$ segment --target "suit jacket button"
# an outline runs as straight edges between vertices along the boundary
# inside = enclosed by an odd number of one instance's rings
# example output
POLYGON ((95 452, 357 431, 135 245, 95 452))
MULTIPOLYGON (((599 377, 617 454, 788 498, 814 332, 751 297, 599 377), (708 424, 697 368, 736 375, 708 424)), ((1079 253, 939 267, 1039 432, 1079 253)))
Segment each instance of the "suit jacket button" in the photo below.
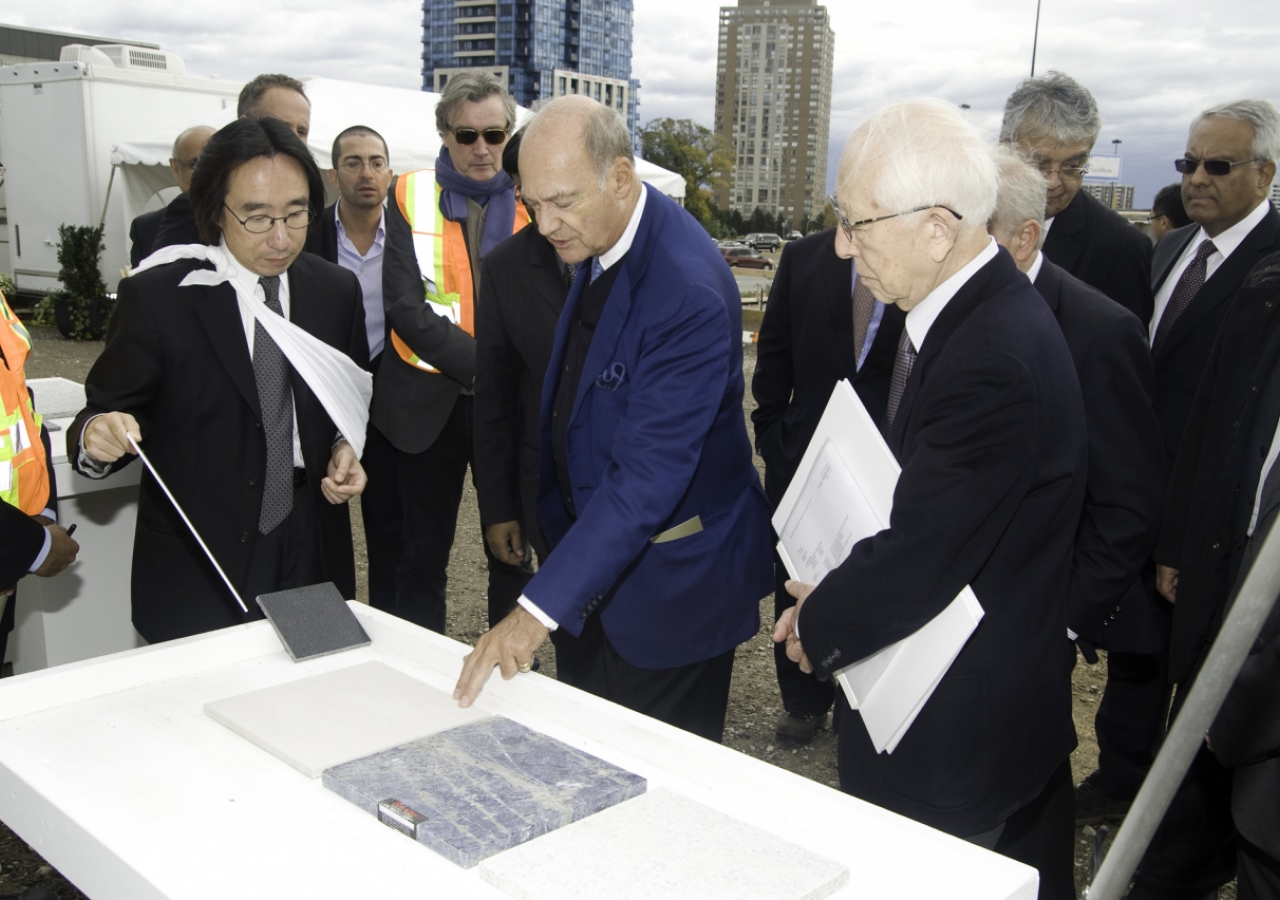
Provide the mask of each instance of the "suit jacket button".
POLYGON ((589 614, 589 610, 583 610, 580 615, 583 619, 587 618, 589 614))
POLYGON ((240 543, 247 543, 249 538, 248 532, 242 532, 239 537, 240 543))
POLYGON ((1218 542, 1214 542, 1211 547, 1211 549, 1216 550, 1220 549, 1220 543, 1218 542))
POLYGON ((259 480, 257 476, 251 476, 248 481, 250 486, 256 486, 259 480))

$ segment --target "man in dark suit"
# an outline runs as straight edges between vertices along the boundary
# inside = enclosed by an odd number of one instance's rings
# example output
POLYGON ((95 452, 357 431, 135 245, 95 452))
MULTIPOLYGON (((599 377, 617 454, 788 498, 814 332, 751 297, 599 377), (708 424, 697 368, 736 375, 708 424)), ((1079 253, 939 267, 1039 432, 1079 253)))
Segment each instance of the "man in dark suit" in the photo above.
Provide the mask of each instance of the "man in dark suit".
POLYGON ((151 473, 143 473, 133 557, 133 623, 149 642, 182 637, 262 617, 252 599, 259 594, 333 580, 344 597, 354 597, 354 560, 346 501, 363 489, 365 478, 352 445, 335 429, 335 417, 363 427, 368 376, 358 368, 368 360, 359 283, 352 273, 301 251, 310 219, 324 201, 323 179, 305 146, 284 123, 271 118, 237 120, 210 137, 192 182, 192 206, 208 248, 186 254, 214 262, 213 269, 186 258, 153 267, 123 281, 105 349, 86 380, 87 405, 70 428, 69 455, 78 472, 99 478, 133 460, 129 437, 142 440, 150 459, 250 610, 242 612, 151 473), (320 382, 311 385, 299 375, 294 357, 352 384, 358 410, 320 382), (284 337, 299 328, 329 346, 301 355, 292 341, 278 344, 260 319, 274 314, 289 321, 270 325, 284 337))
MULTIPOLYGON (((262 74, 247 82, 238 97, 238 118, 269 116, 283 121, 305 144, 309 133, 310 105, 301 82, 289 76, 281 74, 262 74)), ((193 215, 188 190, 174 198, 166 208, 153 242, 152 251, 167 246, 200 243, 201 237, 193 215)))
MULTIPOLYGON (((477 314, 473 473, 488 552, 520 574, 505 581, 517 589, 500 592, 490 590, 487 602, 490 628, 511 612, 534 570, 532 554, 545 561, 549 550, 537 518, 539 412, 543 381, 552 350, 556 324, 577 268, 559 259, 553 247, 532 223, 488 253, 482 262, 481 298, 477 314)), ((519 185, 518 156, 522 132, 511 137, 503 152, 503 168, 519 185)))
MULTIPOLYGON (((215 129, 206 126, 194 126, 181 133, 175 141, 169 164, 180 192, 183 196, 189 191, 192 175, 201 150, 215 129)), ((137 267, 152 251, 167 208, 162 208, 137 216, 131 224, 129 235, 131 243, 130 255, 131 267, 137 267)))
POLYGON ((953 105, 933 99, 891 104, 854 132, 841 157, 836 210, 857 262, 858 273, 877 298, 906 310, 885 417, 888 445, 901 464, 889 528, 855 544, 846 560, 814 587, 790 582, 798 605, 784 614, 774 635, 804 668, 827 676, 918 631, 970 585, 986 613, 892 754, 877 753, 858 711, 842 707, 838 754, 842 790, 1031 865, 1040 871, 1040 897, 1073 897, 1070 753, 1076 743, 1070 712, 1070 673, 1075 653, 1065 634, 1074 538, 1085 493, 1086 443, 1083 404, 1068 347, 1048 307, 984 228, 998 197, 996 169, 989 142, 953 105))
POLYGON ((1090 154, 1103 124, 1092 94, 1068 75, 1051 71, 1042 76, 1029 78, 1020 83, 1006 102, 1000 140, 1030 155, 1049 182, 1045 214, 1047 235, 1043 243, 1044 256, 1080 280, 1092 286, 1134 313, 1145 323, 1150 317, 1152 305, 1150 282, 1152 243, 1137 229, 1112 210, 1107 209, 1081 189, 1090 154))
POLYGON ((741 298, 736 283, 697 222, 670 199, 645 187, 635 173, 630 138, 619 113, 582 95, 551 100, 526 126, 520 161, 523 195, 560 258, 580 266, 557 328, 541 404, 539 518, 552 552, 527 587, 518 608, 480 639, 465 663, 454 694, 465 707, 474 700, 496 664, 507 678, 531 667, 533 654, 553 629, 560 680, 710 739, 722 737, 735 647, 758 630, 758 602, 771 589, 769 510, 752 461, 742 410, 741 298))
MULTIPOLYGON (((905 314, 897 307, 878 303, 864 285, 858 287, 850 250, 841 231, 833 228, 785 245, 773 283, 757 343, 757 360, 751 388, 758 406, 752 413, 757 451, 765 462, 765 491, 773 509, 779 504, 805 451, 837 382, 847 378, 876 423, 882 426, 896 348, 905 314)), ((785 645, 775 644, 775 668, 785 711, 774 726, 777 738, 805 744, 824 723, 833 699, 833 684, 802 672, 786 655, 785 645)), ((775 618, 795 602, 783 585, 788 576, 780 560, 775 558, 775 618)))
MULTIPOLYGON (((1175 713, 1202 664, 1223 618, 1233 584, 1248 568, 1241 561, 1256 554, 1269 508, 1262 508, 1269 464, 1277 445, 1273 440, 1280 403, 1277 383, 1274 252, 1280 251, 1280 218, 1267 199, 1280 151, 1280 112, 1267 100, 1245 99, 1210 108, 1193 122, 1182 161, 1184 205, 1195 224, 1166 235, 1158 249, 1154 355, 1158 405, 1165 442, 1179 445, 1169 488, 1169 507, 1155 552, 1157 590, 1174 605, 1167 663, 1169 681, 1178 686, 1175 713)), ((1209 736, 1216 739, 1223 725, 1224 757, 1207 748, 1196 759, 1139 868, 1131 898, 1200 897, 1229 880, 1237 863, 1270 867, 1271 888, 1254 896, 1276 896, 1280 880, 1274 760, 1246 776, 1239 795, 1247 807, 1270 798, 1263 831, 1242 829, 1237 843, 1231 815, 1233 768, 1275 754, 1274 747, 1256 758, 1245 749, 1274 732, 1275 722, 1265 718, 1268 708, 1234 694, 1209 736), (1228 713, 1252 707, 1260 719, 1228 713)))
MULTIPOLYGON (((528 223, 510 177, 501 168, 501 152, 515 124, 516 106, 500 80, 487 71, 473 70, 451 76, 436 107, 436 124, 443 143, 434 168, 400 174, 388 216, 402 216, 413 231, 415 255, 406 258, 417 268, 416 289, 399 290, 386 309, 392 333, 378 372, 370 419, 396 456, 403 517, 403 543, 396 574, 396 615, 442 634, 445 629, 448 567, 467 468, 472 459, 473 393, 476 359, 474 328, 479 289, 484 288, 479 259, 528 223)), ((486 543, 490 594, 504 596, 520 572, 491 557, 486 543)))
MULTIPOLYGON (((1038 250, 1045 184, 1042 175, 1011 152, 999 155, 1001 182, 999 203, 989 228, 1048 303, 1066 338, 1084 396, 1088 439, 1088 469, 1085 504, 1076 538, 1067 620, 1070 635, 1090 662, 1097 662, 1096 646, 1111 654, 1155 652, 1161 637, 1149 624, 1154 617, 1149 581, 1142 576, 1160 522, 1165 484, 1165 457, 1153 405, 1154 379, 1145 328, 1132 313, 1051 263, 1038 250)), ((1121 782, 1114 792, 1129 797, 1141 782, 1159 720, 1150 719, 1137 737, 1139 764, 1131 767, 1126 754, 1116 752, 1114 729, 1109 730, 1114 692, 1106 697, 1097 719, 1101 761, 1094 782, 1108 775, 1121 782)), ((1083 811, 1076 824, 1095 824, 1106 816, 1097 810, 1083 811)))
POLYGON ((1149 219, 1154 239, 1157 243, 1170 231, 1190 225, 1191 221, 1185 210, 1183 203, 1180 183, 1173 183, 1158 191, 1153 201, 1149 219))
MULTIPOLYGON (((1241 584, 1280 514, 1280 468, 1274 466, 1280 445, 1276 438, 1280 403, 1280 253, 1265 257, 1245 280, 1222 325, 1193 404, 1169 490, 1169 506, 1155 551, 1160 589, 1174 605, 1170 671, 1180 686, 1174 714, 1200 671, 1241 584)), ((1280 660, 1280 608, 1276 606, 1253 647, 1141 864, 1132 897, 1201 897, 1237 876, 1239 897, 1280 897, 1280 660)))

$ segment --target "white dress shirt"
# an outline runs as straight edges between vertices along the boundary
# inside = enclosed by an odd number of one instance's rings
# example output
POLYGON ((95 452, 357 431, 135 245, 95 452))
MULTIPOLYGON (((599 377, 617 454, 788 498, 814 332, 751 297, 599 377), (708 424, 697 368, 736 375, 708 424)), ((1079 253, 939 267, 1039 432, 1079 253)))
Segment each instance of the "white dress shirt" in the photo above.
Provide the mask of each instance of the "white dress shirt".
MULTIPOLYGON (((244 267, 237 260, 228 269, 228 275, 241 286, 254 302, 266 304, 264 288, 258 283, 259 276, 244 267)), ((106 478, 108 466, 92 457, 84 450, 84 434, 91 422, 100 416, 94 416, 86 421, 81 433, 80 468, 83 474, 92 479, 106 478)), ((254 352, 255 319, 251 313, 236 305, 242 322, 251 360, 254 352)), ((293 465, 296 469, 304 467, 297 421, 296 399, 293 403, 293 465)), ((290 318, 290 296, 288 271, 279 276, 279 298, 284 318, 290 318)), ((222 249, 227 252, 224 239, 222 249)))
MULTIPOLYGON (((640 196, 626 228, 616 244, 598 257, 602 271, 607 270, 621 260, 629 250, 635 238, 644 211, 648 187, 642 183, 640 196)), ((518 600, 519 605, 524 608, 545 627, 552 631, 558 629, 558 624, 545 613, 524 594, 518 600)))
POLYGON ((1263 219, 1271 209, 1270 201, 1264 200, 1242 220, 1212 239, 1202 227, 1188 243, 1156 294, 1153 314, 1149 324, 1149 338, 1153 343, 1161 319, 1179 280, 1195 256, 1197 249, 1204 240, 1212 240, 1216 250, 1206 258, 1206 282, 1239 246, 1247 236, 1263 219))
POLYGON ((385 241, 385 210, 381 214, 374 240, 367 253, 362 256, 347 235, 338 213, 339 201, 334 205, 334 216, 336 224, 338 263, 355 274, 361 286, 365 313, 365 324, 370 360, 374 360, 385 348, 385 310, 383 302, 383 264, 385 241))
POLYGON ((1043 267, 1044 259, 1042 251, 1037 251, 1036 258, 1031 267, 1026 274, 1030 281, 1034 284, 1043 267))
POLYGON ((906 314, 904 325, 918 354, 923 346, 926 336, 932 325, 945 307, 965 283, 969 280, 985 265, 997 255, 999 246, 993 237, 989 237, 988 243, 978 255, 932 291, 906 314))

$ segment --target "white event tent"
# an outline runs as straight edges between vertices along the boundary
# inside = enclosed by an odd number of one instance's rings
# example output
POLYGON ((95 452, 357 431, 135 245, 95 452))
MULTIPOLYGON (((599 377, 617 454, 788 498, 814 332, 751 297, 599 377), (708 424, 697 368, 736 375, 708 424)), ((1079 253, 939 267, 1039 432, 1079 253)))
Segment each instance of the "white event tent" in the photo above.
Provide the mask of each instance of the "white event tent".
MULTIPOLYGON (((441 144, 435 125, 435 108, 440 95, 434 93, 316 77, 303 79, 313 108, 308 147, 323 170, 331 166, 331 144, 338 133, 355 124, 367 125, 382 134, 387 141, 393 170, 401 173, 434 166, 441 144)), ((235 118, 234 107, 212 114, 193 115, 189 120, 167 121, 152 133, 114 145, 110 160, 121 176, 126 222, 144 211, 160 207, 177 192, 168 164, 174 138, 186 128, 201 124, 218 128, 235 118)), ((639 158, 635 165, 643 180, 656 189, 683 202, 686 189, 683 177, 639 158)), ((530 113, 521 107, 518 116, 522 122, 530 113)))

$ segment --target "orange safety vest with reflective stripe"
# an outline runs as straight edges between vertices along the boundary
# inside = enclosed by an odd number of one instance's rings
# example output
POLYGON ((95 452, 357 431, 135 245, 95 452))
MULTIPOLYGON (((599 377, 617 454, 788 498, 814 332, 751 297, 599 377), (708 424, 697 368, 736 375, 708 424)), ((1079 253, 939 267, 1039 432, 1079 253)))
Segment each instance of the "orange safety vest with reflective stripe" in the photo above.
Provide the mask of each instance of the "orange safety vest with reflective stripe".
POLYGON ((35 412, 24 378, 24 364, 32 346, 29 333, 0 294, 0 351, 3 355, 4 366, 0 368, 0 499, 32 516, 40 514, 48 505, 50 489, 45 450, 40 437, 42 417, 35 412))
MULTIPOLYGON (((436 312, 474 337, 474 286, 469 255, 463 230, 465 223, 446 220, 440 208, 441 189, 431 168, 400 175, 396 187, 396 200, 400 210, 411 229, 415 253, 424 282, 425 301, 431 304, 436 312)), ((392 329, 391 342, 398 356, 413 367, 426 372, 439 373, 430 363, 418 357, 403 339, 392 329)), ((517 198, 512 234, 520 231, 531 221, 523 203, 517 198)))

